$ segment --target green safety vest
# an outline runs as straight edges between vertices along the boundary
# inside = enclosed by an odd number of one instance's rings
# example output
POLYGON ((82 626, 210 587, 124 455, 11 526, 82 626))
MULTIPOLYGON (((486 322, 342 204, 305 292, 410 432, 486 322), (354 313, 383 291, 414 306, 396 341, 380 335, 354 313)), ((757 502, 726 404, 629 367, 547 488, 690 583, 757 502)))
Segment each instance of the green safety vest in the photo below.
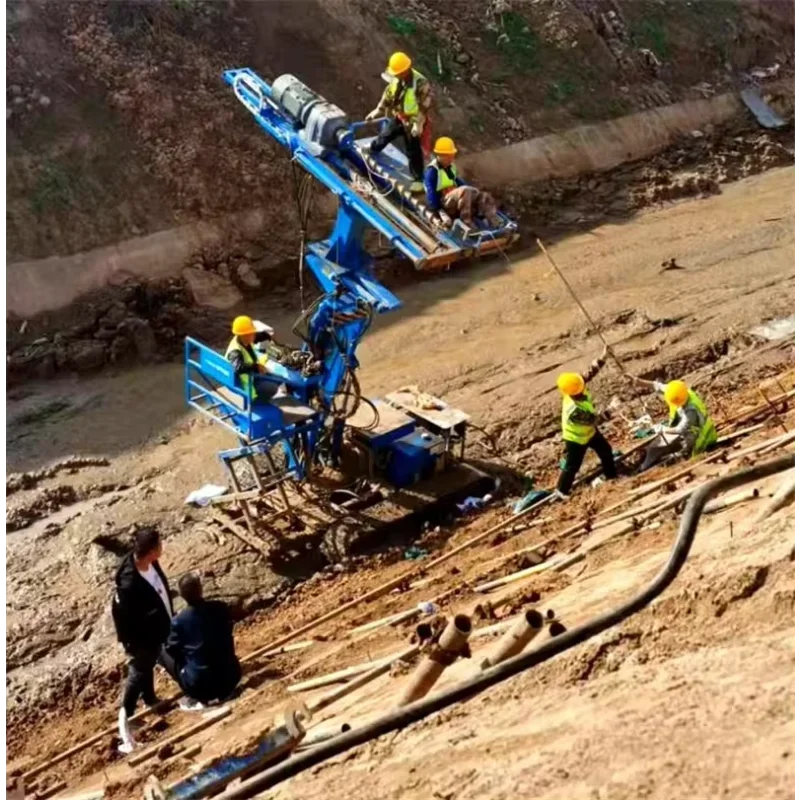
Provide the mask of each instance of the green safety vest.
POLYGON ((596 432, 596 427, 594 422, 581 421, 586 419, 589 414, 594 421, 596 414, 590 392, 585 390, 583 399, 577 400, 573 397, 565 395, 562 402, 562 436, 564 440, 583 445, 588 444, 596 432))
POLYGON ((454 188, 456 185, 457 172, 455 164, 451 164, 450 169, 452 173, 452 179, 448 174, 446 169, 434 158, 429 165, 437 170, 437 180, 436 191, 439 193, 454 188))
MULTIPOLYGON (((255 365, 256 362, 249 353, 247 348, 238 341, 238 337, 234 336, 227 348, 225 355, 226 360, 232 351, 240 351, 245 365, 250 366, 255 365)), ((241 373, 238 377, 244 391, 249 393, 251 399, 257 399, 257 391, 251 374, 247 373, 241 373)))
MULTIPOLYGON (((700 417, 702 423, 698 426, 693 426, 689 429, 695 438, 692 455, 696 455, 705 451, 709 446, 717 441, 717 434, 714 423, 708 414, 707 408, 702 400, 693 390, 689 389, 689 396, 686 404, 696 410, 700 417)), ((678 406, 669 405, 669 426, 675 425, 679 410, 678 406)))
MULTIPOLYGON (((402 116, 406 118, 411 118, 416 117, 419 113, 419 107, 416 92, 417 85, 420 80, 426 80, 424 76, 417 71, 412 69, 412 80, 411 84, 405 86, 402 100, 403 100, 402 116)), ((396 95, 400 86, 400 78, 394 78, 388 88, 388 98, 394 104, 396 95)))

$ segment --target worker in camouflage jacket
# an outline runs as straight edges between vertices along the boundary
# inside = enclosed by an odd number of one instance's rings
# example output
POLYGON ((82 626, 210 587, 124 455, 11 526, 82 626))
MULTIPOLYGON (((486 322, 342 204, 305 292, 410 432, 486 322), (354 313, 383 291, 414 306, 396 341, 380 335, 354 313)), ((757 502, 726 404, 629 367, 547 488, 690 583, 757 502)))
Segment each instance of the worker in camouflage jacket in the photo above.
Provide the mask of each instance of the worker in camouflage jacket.
POLYGON ((422 182, 425 160, 430 152, 431 142, 431 127, 430 114, 433 103, 433 93, 429 80, 414 68, 408 54, 397 52, 390 57, 387 69, 390 80, 377 106, 366 117, 367 121, 389 116, 390 122, 370 144, 370 153, 379 153, 391 142, 402 135, 404 140, 406 153, 412 178, 411 191, 423 191, 422 182))

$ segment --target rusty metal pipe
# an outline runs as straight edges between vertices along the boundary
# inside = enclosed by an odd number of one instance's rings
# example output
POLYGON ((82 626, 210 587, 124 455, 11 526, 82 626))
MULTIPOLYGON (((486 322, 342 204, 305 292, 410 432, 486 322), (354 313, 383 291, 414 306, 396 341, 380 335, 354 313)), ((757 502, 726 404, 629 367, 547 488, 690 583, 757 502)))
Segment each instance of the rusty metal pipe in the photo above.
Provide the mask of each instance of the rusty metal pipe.
POLYGON ((457 614, 448 624, 440 636, 438 642, 416 669, 397 705, 403 706, 413 702, 425 696, 432 688, 438 680, 445 668, 453 662, 464 649, 472 630, 472 623, 470 618, 463 614, 457 614))
POLYGON ((534 609, 528 609, 499 641, 494 652, 482 661, 480 666, 481 670, 497 665, 508 658, 518 654, 541 632, 544 626, 544 618, 540 612, 534 609))

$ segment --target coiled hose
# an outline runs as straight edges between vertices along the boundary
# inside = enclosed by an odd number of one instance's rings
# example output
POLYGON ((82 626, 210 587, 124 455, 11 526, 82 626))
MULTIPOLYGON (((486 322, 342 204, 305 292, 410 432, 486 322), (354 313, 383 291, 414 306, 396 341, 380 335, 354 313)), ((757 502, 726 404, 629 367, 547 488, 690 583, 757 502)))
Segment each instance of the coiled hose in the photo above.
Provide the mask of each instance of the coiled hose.
POLYGON ((549 640, 535 650, 524 652, 448 689, 391 712, 361 727, 351 730, 249 778, 220 796, 223 800, 240 800, 251 797, 330 758, 391 732, 400 730, 417 721, 455 703, 464 701, 493 686, 581 644, 625 620, 646 607, 672 583, 687 560, 704 506, 717 494, 792 468, 795 462, 794 454, 789 454, 757 466, 718 478, 705 484, 690 496, 667 561, 662 569, 645 589, 623 604, 549 640))

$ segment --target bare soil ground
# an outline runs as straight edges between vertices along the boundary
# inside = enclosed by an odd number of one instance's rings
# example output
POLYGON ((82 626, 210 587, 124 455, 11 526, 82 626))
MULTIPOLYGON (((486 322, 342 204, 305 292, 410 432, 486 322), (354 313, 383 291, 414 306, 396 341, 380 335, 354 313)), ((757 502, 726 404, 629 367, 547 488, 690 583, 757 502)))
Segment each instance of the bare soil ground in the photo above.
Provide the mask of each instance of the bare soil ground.
MULTIPOLYGON (((643 797, 790 797, 792 781, 793 562, 792 512, 751 529, 749 522, 762 499, 705 523, 689 565, 658 605, 616 630, 498 689, 317 769, 277 791, 280 797, 643 797)), ((185 413, 180 365, 166 364, 88 379, 29 384, 8 399, 7 453, 9 470, 34 472, 72 454, 107 458, 105 466, 68 464, 54 474, 31 478, 9 496, 9 513, 22 521, 6 540, 9 758, 39 761, 113 723, 123 660, 113 638, 108 610, 110 579, 132 523, 157 521, 167 537, 163 564, 171 576, 199 567, 213 593, 240 598, 255 612, 236 631, 243 654, 407 569, 401 546, 358 559, 355 572, 326 570, 301 583, 273 572, 231 537, 221 541, 205 530, 203 513, 181 506, 188 491, 221 476, 214 457, 229 437, 185 413)), ((790 368, 786 350, 772 350, 704 384, 710 369, 749 352, 754 324, 793 313, 793 168, 780 168, 727 186, 714 198, 683 202, 562 240, 551 252, 630 370, 645 377, 687 375, 697 382, 718 420, 728 417, 745 401, 758 403, 758 383, 790 368), (661 264, 673 258, 682 269, 664 271, 661 264)), ((556 374, 565 367, 584 368, 600 347, 541 254, 524 253, 431 278, 410 277, 398 290, 405 308, 379 321, 360 351, 363 386, 370 397, 411 382, 467 410, 490 437, 473 436, 470 458, 532 474, 539 486, 553 484, 559 456, 556 374)), ((487 574, 486 561, 557 532, 593 507, 609 505, 633 484, 629 482, 583 491, 554 511, 548 525, 467 551, 432 582, 355 610, 320 632, 327 642, 256 665, 265 669, 235 705, 233 717, 202 737, 205 758, 234 746, 286 704, 285 678, 307 662, 327 657, 302 675, 326 672, 401 648, 409 631, 386 630, 351 644, 338 633, 487 574)), ((526 584, 571 627, 633 591, 660 565, 675 529, 673 518, 658 528, 618 542, 571 573, 526 584)), ((110 737, 57 769, 72 788, 137 777, 118 757, 110 737)), ((328 718, 337 723, 366 718, 387 707, 403 679, 386 677, 360 700, 333 707, 328 718)), ((619 394, 626 414, 640 414, 643 401, 660 417, 660 401, 637 394, 609 365, 594 382, 594 395, 604 403, 619 394)), ((503 517, 501 506, 422 537, 423 545, 433 551, 465 540, 503 517)), ((292 316, 268 296, 251 310, 287 337, 292 316)), ((188 723, 174 711, 141 735, 153 742, 188 723)), ((475 596, 466 589, 446 603, 447 612, 475 605, 475 596)), ((608 427, 615 446, 626 446, 625 422, 618 418, 608 427)), ((447 673, 450 682, 476 667, 465 660, 447 673)), ((781 431, 774 422, 754 434, 758 438, 781 431)), ((209 340, 221 339, 225 331, 209 330, 209 340)))

